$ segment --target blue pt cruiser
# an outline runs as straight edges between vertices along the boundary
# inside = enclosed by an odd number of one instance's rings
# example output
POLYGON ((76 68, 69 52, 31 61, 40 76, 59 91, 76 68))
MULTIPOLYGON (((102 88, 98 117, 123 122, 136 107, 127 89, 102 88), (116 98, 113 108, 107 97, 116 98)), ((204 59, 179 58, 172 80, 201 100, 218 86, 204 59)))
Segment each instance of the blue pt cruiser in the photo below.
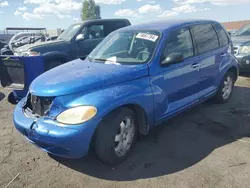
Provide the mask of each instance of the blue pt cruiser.
POLYGON ((87 154, 92 145, 102 161, 114 165, 124 161, 134 147, 138 133, 146 135, 150 129, 165 120, 211 97, 215 98, 220 103, 224 103, 229 100, 238 76, 238 64, 233 54, 232 43, 227 33, 218 22, 206 20, 170 20, 139 25, 131 26, 116 31, 107 36, 92 52, 86 59, 80 59, 69 62, 45 73, 33 81, 26 97, 19 102, 14 111, 14 125, 28 140, 44 150, 54 155, 69 158, 80 158, 87 154))

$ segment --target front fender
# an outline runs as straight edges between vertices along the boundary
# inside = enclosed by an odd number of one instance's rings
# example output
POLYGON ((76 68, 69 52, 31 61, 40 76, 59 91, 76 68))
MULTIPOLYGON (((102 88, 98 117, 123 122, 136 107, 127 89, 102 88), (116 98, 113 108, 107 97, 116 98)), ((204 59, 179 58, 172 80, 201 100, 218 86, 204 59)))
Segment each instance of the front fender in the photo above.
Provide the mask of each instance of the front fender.
POLYGON ((149 77, 142 77, 142 78, 131 81, 118 84, 88 92, 83 93, 79 93, 65 96, 57 97, 54 102, 51 109, 51 116, 56 116, 60 113, 66 109, 82 105, 90 105, 95 106, 98 110, 98 112, 95 118, 102 119, 109 113, 117 108, 122 106, 131 104, 135 104, 139 106, 144 110, 148 120, 148 124, 153 126, 154 118, 153 110, 154 106, 153 101, 153 96, 151 88, 149 84, 149 77), (53 110, 53 105, 55 107, 53 110))
POLYGON ((57 51, 50 51, 52 52, 48 52, 42 55, 44 57, 45 61, 48 61, 52 59, 61 59, 65 61, 66 62, 70 60, 68 55, 66 53, 57 51))

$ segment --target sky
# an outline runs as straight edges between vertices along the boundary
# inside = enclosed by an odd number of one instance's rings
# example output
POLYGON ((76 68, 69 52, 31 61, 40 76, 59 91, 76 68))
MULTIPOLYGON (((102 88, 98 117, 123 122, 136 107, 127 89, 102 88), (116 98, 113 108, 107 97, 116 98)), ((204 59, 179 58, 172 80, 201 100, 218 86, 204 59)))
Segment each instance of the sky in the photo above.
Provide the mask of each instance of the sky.
MULTIPOLYGON (((250 19, 249 14, 250 0, 95 0, 95 2, 101 6, 101 18, 126 18, 130 20, 132 24, 163 19, 177 19, 196 18, 213 19, 221 22, 242 20, 246 20, 250 19)), ((46 27, 47 29, 66 28, 72 23, 80 21, 80 12, 82 4, 82 0, 0 0, 0 30, 2 30, 6 27, 46 27)))

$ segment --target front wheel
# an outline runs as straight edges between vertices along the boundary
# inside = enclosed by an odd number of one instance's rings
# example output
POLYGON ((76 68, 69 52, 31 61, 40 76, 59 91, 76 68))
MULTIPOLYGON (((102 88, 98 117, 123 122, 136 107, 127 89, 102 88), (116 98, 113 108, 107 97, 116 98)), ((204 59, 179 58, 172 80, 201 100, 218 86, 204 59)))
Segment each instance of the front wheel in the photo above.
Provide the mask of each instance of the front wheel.
POLYGON ((109 114, 99 126, 96 133, 95 149, 98 156, 101 160, 112 165, 116 165, 124 161, 127 157, 135 144, 137 135, 137 129, 135 115, 131 109, 127 108, 121 108, 109 114))
POLYGON ((234 88, 235 78, 234 74, 232 72, 228 72, 224 77, 220 86, 219 90, 217 92, 216 98, 219 103, 224 103, 228 102, 232 94, 234 88))

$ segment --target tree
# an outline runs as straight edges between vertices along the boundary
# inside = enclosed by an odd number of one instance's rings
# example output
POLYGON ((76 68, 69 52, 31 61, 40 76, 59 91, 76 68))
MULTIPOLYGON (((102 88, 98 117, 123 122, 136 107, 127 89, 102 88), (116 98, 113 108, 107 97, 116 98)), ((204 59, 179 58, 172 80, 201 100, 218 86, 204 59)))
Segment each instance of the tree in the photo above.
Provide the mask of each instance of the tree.
POLYGON ((101 19, 100 13, 101 14, 100 6, 96 4, 94 0, 84 0, 83 3, 81 16, 82 18, 82 20, 97 19, 101 19))

